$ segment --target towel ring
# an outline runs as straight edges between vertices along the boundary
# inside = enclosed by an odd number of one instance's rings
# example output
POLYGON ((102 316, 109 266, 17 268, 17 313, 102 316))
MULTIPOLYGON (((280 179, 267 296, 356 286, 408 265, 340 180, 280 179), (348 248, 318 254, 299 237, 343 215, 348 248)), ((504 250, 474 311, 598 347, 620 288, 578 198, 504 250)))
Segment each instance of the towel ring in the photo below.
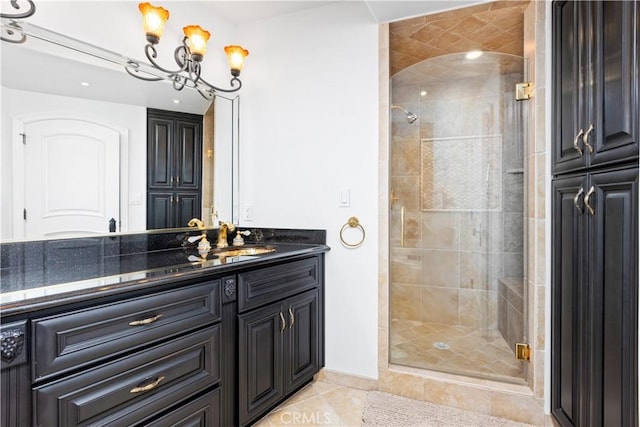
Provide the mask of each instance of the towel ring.
POLYGON ((343 225, 340 231, 340 239, 344 245, 350 248, 355 248, 359 246, 364 242, 365 238, 365 231, 363 227, 360 223, 357 217, 350 217, 347 223, 343 225), (362 236, 361 240, 356 243, 349 243, 344 240, 343 234, 347 227, 354 228, 358 228, 362 231, 362 236))

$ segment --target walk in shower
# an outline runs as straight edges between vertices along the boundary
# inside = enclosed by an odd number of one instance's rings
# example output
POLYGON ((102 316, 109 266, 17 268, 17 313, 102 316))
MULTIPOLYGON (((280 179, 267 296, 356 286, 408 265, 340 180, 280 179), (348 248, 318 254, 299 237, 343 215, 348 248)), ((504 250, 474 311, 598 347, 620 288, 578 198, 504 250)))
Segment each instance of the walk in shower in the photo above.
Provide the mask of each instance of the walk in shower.
POLYGON ((514 344, 526 341, 527 307, 523 250, 526 246, 525 212, 525 164, 526 142, 523 115, 526 107, 515 99, 515 84, 523 81, 524 60, 521 56, 488 52, 443 54, 423 61, 395 73, 391 80, 390 209, 390 363, 469 376, 525 384, 527 363, 514 358, 514 344))

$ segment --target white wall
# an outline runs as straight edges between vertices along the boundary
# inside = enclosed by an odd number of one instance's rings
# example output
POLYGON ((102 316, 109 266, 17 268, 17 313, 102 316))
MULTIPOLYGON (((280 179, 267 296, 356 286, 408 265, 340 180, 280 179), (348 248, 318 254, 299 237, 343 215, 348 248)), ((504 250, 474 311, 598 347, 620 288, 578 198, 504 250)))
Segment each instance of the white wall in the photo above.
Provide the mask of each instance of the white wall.
POLYGON ((326 367, 331 370, 377 379, 378 199, 378 27, 363 2, 336 2, 317 8, 239 26, 240 42, 250 50, 243 76, 240 134, 241 154, 240 188, 241 226, 326 229, 328 244, 332 248, 326 259, 326 367), (351 216, 357 216, 366 230, 366 241, 358 249, 346 249, 339 241, 339 231, 351 216), (351 207, 338 207, 339 193, 344 187, 351 190, 351 207), (248 205, 253 207, 253 221, 243 220, 242 207, 248 205))
POLYGON ((127 204, 130 195, 137 193, 141 195, 141 205, 127 205, 128 216, 121 218, 123 230, 137 231, 146 229, 146 167, 139 167, 146 164, 146 108, 142 107, 86 100, 82 99, 9 89, 2 87, 1 129, 2 143, 0 155, 2 164, 1 178, 2 182, 1 232, 0 239, 5 240, 12 239, 11 204, 6 201, 11 200, 13 183, 12 144, 13 139, 12 118, 24 119, 37 115, 55 114, 61 116, 81 118, 99 123, 119 131, 126 139, 121 142, 121 147, 126 147, 126 153, 121 153, 121 158, 126 161, 126 170, 120 176, 125 178, 121 184, 121 204, 127 204))

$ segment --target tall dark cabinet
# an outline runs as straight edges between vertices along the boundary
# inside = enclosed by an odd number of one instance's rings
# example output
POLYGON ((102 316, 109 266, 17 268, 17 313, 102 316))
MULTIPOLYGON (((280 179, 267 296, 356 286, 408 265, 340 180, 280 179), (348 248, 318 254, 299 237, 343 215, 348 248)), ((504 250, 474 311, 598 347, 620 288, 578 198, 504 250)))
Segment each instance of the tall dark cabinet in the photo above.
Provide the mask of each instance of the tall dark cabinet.
POLYGON ((638 426, 638 137, 639 129, 640 61, 638 57, 640 9, 637 1, 553 1, 553 132, 552 165, 554 177, 552 187, 552 364, 551 404, 553 417, 563 426, 638 426))
POLYGON ((169 228, 186 226, 188 221, 192 218, 201 216, 202 142, 202 115, 197 115, 159 110, 147 109, 147 137, 148 141, 147 174, 147 229, 169 228))

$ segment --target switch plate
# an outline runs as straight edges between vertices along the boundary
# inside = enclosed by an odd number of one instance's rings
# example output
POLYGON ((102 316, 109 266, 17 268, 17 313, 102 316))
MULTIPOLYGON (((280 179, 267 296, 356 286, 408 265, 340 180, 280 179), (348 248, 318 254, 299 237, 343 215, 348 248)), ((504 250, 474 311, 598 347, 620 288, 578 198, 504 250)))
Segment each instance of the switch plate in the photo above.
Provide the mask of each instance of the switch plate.
POLYGON ((140 193, 130 193, 129 204, 132 205, 141 205, 142 203, 142 194, 140 193))
POLYGON ((252 205, 245 205, 243 210, 242 219, 245 221, 252 221, 253 219, 253 209, 252 205))
POLYGON ((341 207, 350 207, 350 189, 348 188, 344 188, 340 190, 339 197, 339 202, 338 206, 341 207))

